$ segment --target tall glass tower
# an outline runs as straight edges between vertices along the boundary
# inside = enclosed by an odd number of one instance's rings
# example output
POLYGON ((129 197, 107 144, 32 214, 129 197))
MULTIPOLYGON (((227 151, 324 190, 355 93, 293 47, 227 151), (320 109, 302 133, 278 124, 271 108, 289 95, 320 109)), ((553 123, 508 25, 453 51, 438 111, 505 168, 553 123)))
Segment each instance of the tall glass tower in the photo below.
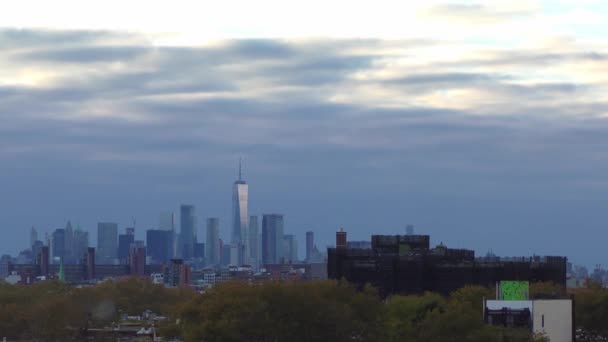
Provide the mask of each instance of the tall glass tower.
POLYGON ((284 226, 283 215, 279 214, 264 214, 262 220, 262 259, 263 265, 272 264, 280 264, 284 255, 283 250, 283 236, 284 226))
POLYGON ((98 264, 114 264, 118 256, 118 226, 116 223, 98 222, 97 255, 98 255, 97 260, 98 264))
POLYGON ((260 261, 259 252, 259 244, 260 244, 259 240, 259 235, 258 216, 250 216, 249 221, 248 231, 249 237, 249 264, 257 271, 259 268, 259 259, 260 261))
POLYGON ((193 249, 195 240, 196 224, 195 209, 193 205, 181 205, 180 210, 180 235, 181 241, 180 245, 181 249, 181 255, 183 259, 187 260, 193 257, 193 249))
POLYGON ((239 160, 239 173, 238 180, 234 182, 233 186, 232 207, 233 208, 232 215, 232 224, 231 245, 236 248, 239 263, 244 264, 249 264, 249 249, 247 229, 248 225, 248 185, 242 178, 242 173, 241 160, 239 160))
POLYGON ((219 218, 207 218, 206 244, 205 249, 207 265, 210 266, 216 266, 220 264, 220 248, 219 244, 220 240, 219 233, 219 218))

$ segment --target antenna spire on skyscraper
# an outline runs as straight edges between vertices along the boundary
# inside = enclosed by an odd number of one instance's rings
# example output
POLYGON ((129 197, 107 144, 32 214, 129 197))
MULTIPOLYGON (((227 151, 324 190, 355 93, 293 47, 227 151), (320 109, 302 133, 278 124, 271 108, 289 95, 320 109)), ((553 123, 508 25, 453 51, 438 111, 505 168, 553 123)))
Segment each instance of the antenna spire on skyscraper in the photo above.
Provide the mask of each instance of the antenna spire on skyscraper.
POLYGON ((239 157, 239 171, 238 180, 241 181, 242 181, 242 159, 243 158, 239 157))

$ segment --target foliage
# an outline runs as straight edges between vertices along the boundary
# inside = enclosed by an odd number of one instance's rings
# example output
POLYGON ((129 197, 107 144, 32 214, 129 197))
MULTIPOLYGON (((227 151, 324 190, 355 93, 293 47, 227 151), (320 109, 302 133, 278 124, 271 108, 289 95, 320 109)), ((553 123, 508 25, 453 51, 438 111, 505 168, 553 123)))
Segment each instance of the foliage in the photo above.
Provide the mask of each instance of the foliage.
POLYGON ((551 282, 538 282, 530 284, 530 299, 559 299, 568 298, 567 296, 566 289, 562 286, 558 284, 551 282))
MULTIPOLYGON (((122 313, 137 315, 148 309, 169 317, 169 321, 159 326, 159 334, 165 338, 180 338, 187 341, 250 341, 254 342, 279 341, 297 342, 302 341, 421 341, 544 341, 543 336, 534 336, 529 331, 489 326, 483 323, 482 312, 483 298, 493 298, 493 289, 476 286, 468 286, 456 291, 446 298, 434 293, 405 296, 393 296, 385 300, 381 299, 373 288, 367 287, 360 291, 345 282, 329 281, 249 284, 238 282, 220 284, 203 294, 198 294, 187 288, 166 288, 141 278, 131 278, 124 281, 101 283, 95 286, 78 288, 59 282, 49 281, 30 286, 16 286, 0 283, 0 332, 10 340, 80 340, 85 329, 109 326, 122 313)), ((601 333, 605 331, 598 317, 608 317, 608 295, 602 288, 587 288, 577 293, 577 315, 582 326, 601 333)), ((535 294, 555 294, 555 286, 544 284, 533 287, 535 294)))
POLYGON ((378 341, 383 332, 383 306, 376 293, 369 288, 359 292, 349 285, 340 284, 334 281, 283 284, 285 283, 270 282, 255 287, 242 283, 228 283, 216 287, 192 301, 182 311, 180 318, 184 338, 189 341, 378 341))
POLYGON ((446 299, 436 294, 426 293, 421 296, 393 296, 386 302, 387 318, 387 329, 390 335, 388 341, 463 341, 542 341, 542 339, 535 338, 529 331, 496 327, 485 325, 482 317, 483 309, 483 298, 491 298, 493 293, 492 289, 476 286, 467 286, 452 293, 450 297, 446 299))
POLYGON ((0 283, 0 331, 2 336, 12 340, 29 340, 33 339, 56 340, 66 340, 75 339, 80 332, 88 328, 105 326, 116 320, 121 312, 138 315, 147 309, 160 313, 175 314, 179 309, 178 305, 188 301, 195 295, 194 291, 181 289, 168 289, 161 285, 154 285, 148 279, 132 278, 121 282, 105 282, 93 287, 78 288, 56 281, 41 282, 31 286, 14 286, 0 283))
POLYGON ((575 314, 577 327, 588 333, 601 336, 608 337, 608 325, 606 325, 605 318, 608 317, 608 290, 597 284, 592 282, 589 282, 586 287, 575 290, 575 314))

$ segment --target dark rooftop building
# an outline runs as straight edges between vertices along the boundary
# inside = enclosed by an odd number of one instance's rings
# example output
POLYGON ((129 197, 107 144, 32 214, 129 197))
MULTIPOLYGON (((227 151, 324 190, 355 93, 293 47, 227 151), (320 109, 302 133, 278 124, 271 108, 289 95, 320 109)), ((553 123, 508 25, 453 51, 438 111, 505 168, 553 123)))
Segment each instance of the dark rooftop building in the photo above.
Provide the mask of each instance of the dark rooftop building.
MULTIPOLYGON (((441 244, 431 249, 429 245, 430 237, 426 235, 373 235, 371 248, 355 248, 345 247, 342 240, 340 248, 328 248, 328 277, 332 279, 345 279, 359 287, 369 284, 377 288, 382 296, 394 294, 414 294, 429 291, 440 293, 445 295, 466 285, 494 286, 497 281, 504 280, 551 281, 565 286, 567 258, 563 257, 497 258, 489 259, 475 257, 474 251, 465 249, 451 249, 441 244)), ((338 232, 337 239, 343 239, 343 232, 338 232)))

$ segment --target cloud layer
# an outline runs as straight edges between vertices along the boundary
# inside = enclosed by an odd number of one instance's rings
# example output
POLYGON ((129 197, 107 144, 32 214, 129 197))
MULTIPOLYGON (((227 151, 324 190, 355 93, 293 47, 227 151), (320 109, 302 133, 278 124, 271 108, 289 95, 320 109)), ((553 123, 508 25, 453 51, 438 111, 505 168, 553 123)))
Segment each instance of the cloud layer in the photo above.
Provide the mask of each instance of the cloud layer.
MULTIPOLYGON (((600 247, 607 215, 602 205, 608 186, 606 148, 608 144, 607 45, 575 42, 567 39, 546 39, 533 46, 498 47, 486 44, 425 39, 384 40, 380 39, 290 39, 222 40, 200 46, 165 47, 154 45, 147 35, 120 31, 0 30, 0 158, 3 168, 0 229, 11 237, 0 242, 0 249, 16 252, 19 245, 25 247, 29 225, 50 231, 71 217, 93 231, 97 220, 115 220, 126 224, 135 215, 140 223, 139 232, 155 226, 158 212, 176 209, 181 202, 196 203, 200 217, 220 216, 225 233, 229 226, 230 189, 239 155, 244 157, 253 213, 285 212, 287 229, 301 236, 306 229, 316 230, 321 246, 331 242, 333 231, 343 224, 355 239, 367 239, 371 232, 399 233, 406 223, 414 223, 421 233, 431 233, 434 242, 507 254, 565 254, 588 264, 602 261, 591 251, 600 247)), ((434 7, 429 15, 472 15, 493 20, 527 17, 529 12, 487 12, 483 7, 434 7)))

